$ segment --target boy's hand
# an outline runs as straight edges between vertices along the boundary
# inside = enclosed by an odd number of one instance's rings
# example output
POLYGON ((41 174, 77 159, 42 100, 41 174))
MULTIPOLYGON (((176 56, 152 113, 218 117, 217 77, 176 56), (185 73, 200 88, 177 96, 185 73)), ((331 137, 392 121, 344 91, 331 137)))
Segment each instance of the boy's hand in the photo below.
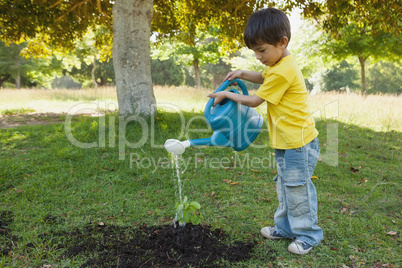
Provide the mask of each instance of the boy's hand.
MULTIPOLYGON (((243 70, 238 70, 236 71, 230 72, 225 76, 224 81, 228 80, 231 81, 236 78, 249 81, 255 83, 262 84, 264 81, 264 79, 261 73, 260 72, 243 70)), ((237 85, 237 83, 232 83, 232 85, 237 85)))
POLYGON ((214 107, 226 98, 226 93, 228 92, 222 91, 221 92, 213 93, 207 95, 207 97, 214 98, 214 102, 213 107, 214 107))
MULTIPOLYGON (((230 72, 225 76, 224 81, 228 80, 230 81, 236 78, 239 78, 240 80, 242 72, 241 70, 237 70, 237 71, 230 72)), ((232 83, 235 85, 237 85, 237 83, 232 83)))

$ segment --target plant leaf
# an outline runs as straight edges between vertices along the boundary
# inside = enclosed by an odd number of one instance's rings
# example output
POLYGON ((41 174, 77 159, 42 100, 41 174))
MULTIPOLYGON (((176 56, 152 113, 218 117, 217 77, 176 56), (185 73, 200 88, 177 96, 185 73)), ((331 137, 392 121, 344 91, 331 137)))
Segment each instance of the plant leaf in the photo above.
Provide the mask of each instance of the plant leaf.
POLYGON ((183 204, 178 204, 176 207, 177 211, 179 211, 183 210, 184 206, 183 208, 183 204))
POLYGON ((192 222, 195 226, 196 225, 200 223, 200 217, 199 217, 196 215, 192 215, 191 220, 190 218, 191 224, 192 222))
POLYGON ((188 223, 190 219, 190 214, 189 213, 185 213, 183 216, 182 220, 186 223, 188 223))
POLYGON ((190 206, 194 207, 196 209, 200 209, 201 207, 201 206, 198 202, 194 201, 190 203, 190 206))

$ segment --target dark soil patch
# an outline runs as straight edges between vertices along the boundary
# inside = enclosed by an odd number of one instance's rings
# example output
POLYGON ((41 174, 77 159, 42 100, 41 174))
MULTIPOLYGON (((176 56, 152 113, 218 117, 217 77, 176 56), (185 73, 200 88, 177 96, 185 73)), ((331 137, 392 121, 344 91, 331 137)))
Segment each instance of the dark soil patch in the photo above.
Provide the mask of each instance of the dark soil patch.
MULTIPOLYGON (((62 234, 56 236, 64 236, 66 242, 57 246, 65 249, 66 258, 79 255, 84 256, 89 260, 82 266, 85 267, 182 267, 226 267, 230 263, 250 259, 255 242, 249 242, 237 241, 229 244, 227 235, 219 229, 211 230, 209 226, 188 224, 184 227, 174 228, 173 225, 129 227, 107 226, 102 223, 98 224, 92 223, 84 229, 62 234)), ((42 234, 40 238, 45 239, 50 235, 54 238, 55 234, 42 234)))

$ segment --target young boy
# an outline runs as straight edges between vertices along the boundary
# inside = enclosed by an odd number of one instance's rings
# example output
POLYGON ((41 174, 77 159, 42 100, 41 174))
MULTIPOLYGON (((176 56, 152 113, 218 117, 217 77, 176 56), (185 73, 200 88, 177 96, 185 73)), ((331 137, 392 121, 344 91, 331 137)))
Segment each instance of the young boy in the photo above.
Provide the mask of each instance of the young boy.
POLYGON ((275 178, 279 205, 274 217, 275 226, 262 228, 261 232, 264 237, 274 240, 284 238, 296 240, 287 247, 289 251, 296 254, 307 254, 314 246, 318 246, 323 237, 322 229, 317 225, 317 201, 316 190, 311 179, 319 154, 318 132, 315 127, 315 123, 308 109, 307 100, 308 95, 303 76, 294 57, 286 50, 291 36, 289 20, 283 12, 273 8, 268 8, 257 11, 250 16, 245 29, 244 38, 247 47, 253 50, 257 59, 267 67, 263 73, 241 70, 228 73, 225 79, 231 80, 238 78, 261 84, 255 95, 249 96, 224 91, 207 95, 214 98, 214 106, 226 98, 250 107, 255 107, 267 101, 267 116, 269 131, 269 145, 275 149, 275 157, 277 165, 277 174, 275 178))

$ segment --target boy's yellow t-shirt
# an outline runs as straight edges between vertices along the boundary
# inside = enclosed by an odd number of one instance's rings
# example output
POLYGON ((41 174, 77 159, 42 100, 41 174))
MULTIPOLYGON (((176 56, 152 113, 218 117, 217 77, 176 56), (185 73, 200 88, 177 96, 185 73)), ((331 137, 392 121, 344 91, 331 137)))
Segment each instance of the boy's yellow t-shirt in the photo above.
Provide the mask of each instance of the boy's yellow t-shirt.
POLYGON ((276 65, 266 68, 262 74, 264 81, 257 91, 256 95, 267 101, 267 116, 269 131, 269 144, 272 148, 279 149, 293 149, 301 147, 312 141, 318 134, 313 117, 310 113, 307 102, 308 95, 303 76, 293 55, 288 55, 280 60, 276 65))

